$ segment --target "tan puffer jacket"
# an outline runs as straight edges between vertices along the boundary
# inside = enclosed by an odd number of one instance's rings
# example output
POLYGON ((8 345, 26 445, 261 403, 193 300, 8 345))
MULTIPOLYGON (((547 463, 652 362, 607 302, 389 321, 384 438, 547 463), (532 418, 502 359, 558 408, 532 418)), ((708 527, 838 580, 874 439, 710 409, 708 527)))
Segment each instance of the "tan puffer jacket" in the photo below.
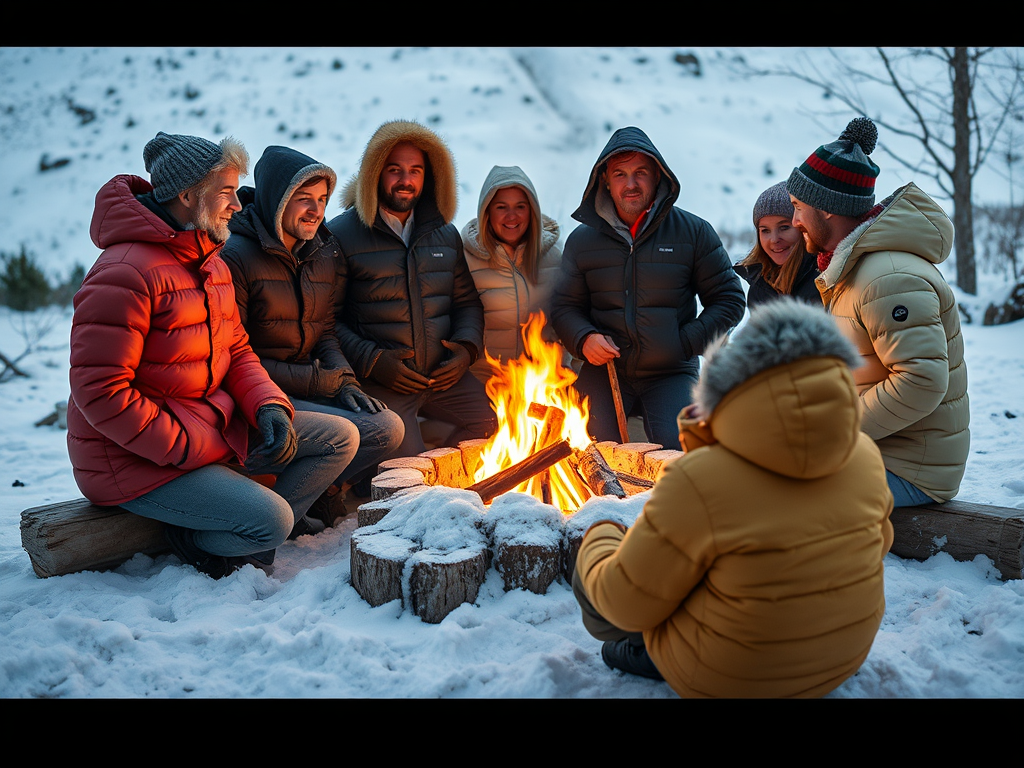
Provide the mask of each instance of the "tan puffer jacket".
POLYGON ((939 502, 955 497, 964 473, 970 445, 967 376, 957 303, 950 287, 935 266, 947 258, 953 245, 953 225, 940 207, 914 184, 908 184, 883 203, 883 212, 859 226, 837 246, 829 266, 817 280, 826 307, 865 360, 854 376, 864 408, 863 430, 877 442, 888 470, 911 483, 939 502))
POLYGON ((783 348, 810 323, 827 324, 834 339, 845 343, 831 319, 819 310, 786 298, 755 309, 750 320, 729 346, 710 350, 695 393, 708 421, 680 420, 681 439, 689 452, 666 466, 642 512, 627 533, 614 524, 598 523, 589 530, 578 555, 577 568, 592 604, 609 622, 627 631, 642 631, 651 658, 672 688, 683 697, 777 697, 825 695, 855 672, 868 654, 884 612, 883 559, 894 537, 889 517, 893 502, 877 447, 860 429, 860 405, 847 362, 857 359, 852 349, 811 346, 819 352, 781 363, 771 347, 783 348), (798 307, 786 332, 761 334, 760 347, 746 345, 762 316, 787 310, 798 307), (721 398, 710 398, 707 393, 717 387, 721 398))

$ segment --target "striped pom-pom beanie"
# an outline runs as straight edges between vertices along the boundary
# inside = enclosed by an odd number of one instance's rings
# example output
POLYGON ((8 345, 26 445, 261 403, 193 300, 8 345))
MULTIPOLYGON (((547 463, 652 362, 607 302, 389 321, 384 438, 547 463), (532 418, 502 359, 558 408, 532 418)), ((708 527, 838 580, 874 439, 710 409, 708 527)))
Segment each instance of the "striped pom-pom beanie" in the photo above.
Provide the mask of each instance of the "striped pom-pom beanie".
POLYGON ((857 117, 852 120, 836 141, 819 147, 805 162, 793 170, 787 182, 787 191, 800 201, 817 209, 837 215, 858 216, 871 209, 874 204, 874 188, 879 169, 868 157, 875 147, 878 135, 875 124, 866 117, 857 117))

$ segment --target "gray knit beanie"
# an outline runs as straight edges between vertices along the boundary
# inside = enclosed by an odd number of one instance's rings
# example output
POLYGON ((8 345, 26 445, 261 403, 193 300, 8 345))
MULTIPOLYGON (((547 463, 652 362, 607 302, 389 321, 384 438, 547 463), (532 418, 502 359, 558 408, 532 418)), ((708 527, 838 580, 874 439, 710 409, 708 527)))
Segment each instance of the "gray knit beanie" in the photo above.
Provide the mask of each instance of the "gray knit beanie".
POLYGON ((143 152, 145 168, 150 174, 156 200, 161 203, 171 200, 179 194, 201 182, 222 159, 223 153, 220 146, 204 138, 186 135, 172 135, 159 131, 156 136, 145 145, 143 152))
POLYGON ((839 215, 858 216, 874 206, 874 184, 880 168, 866 157, 874 150, 878 136, 877 129, 872 121, 865 116, 852 119, 837 141, 819 147, 808 159, 792 172, 787 183, 788 192, 802 202, 825 212, 839 215))
POLYGON ((756 229, 760 220, 765 216, 779 216, 791 219, 795 212, 787 188, 787 183, 783 181, 776 184, 763 191, 756 201, 753 210, 753 223, 756 229))

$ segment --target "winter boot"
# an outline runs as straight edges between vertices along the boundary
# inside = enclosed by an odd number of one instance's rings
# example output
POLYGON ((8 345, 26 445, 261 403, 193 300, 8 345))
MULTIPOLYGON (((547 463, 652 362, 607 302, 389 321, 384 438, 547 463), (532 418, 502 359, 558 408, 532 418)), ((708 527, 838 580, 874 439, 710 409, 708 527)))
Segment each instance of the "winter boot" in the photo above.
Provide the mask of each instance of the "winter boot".
POLYGON ((337 486, 331 485, 313 504, 307 512, 306 517, 319 521, 326 527, 333 527, 348 514, 344 499, 344 494, 337 486))
POLYGON ((602 647, 602 659, 608 667, 626 672, 630 674, 641 676, 656 680, 665 680, 651 659, 642 641, 638 643, 632 642, 628 637, 617 641, 605 641, 602 647))
POLYGON ((325 528, 324 524, 321 520, 311 517, 312 509, 308 514, 297 521, 288 537, 289 540, 294 540, 304 535, 315 535, 322 532, 325 528))
POLYGON ((165 525, 164 530, 165 538, 172 551, 183 563, 191 565, 201 572, 215 579, 220 579, 237 570, 238 565, 225 557, 208 553, 197 546, 194 541, 194 530, 171 525, 165 525))
POLYGON ((228 558, 229 563, 235 566, 236 569, 248 564, 250 564, 259 569, 264 571, 268 576, 273 574, 276 550, 272 549, 243 556, 228 558))

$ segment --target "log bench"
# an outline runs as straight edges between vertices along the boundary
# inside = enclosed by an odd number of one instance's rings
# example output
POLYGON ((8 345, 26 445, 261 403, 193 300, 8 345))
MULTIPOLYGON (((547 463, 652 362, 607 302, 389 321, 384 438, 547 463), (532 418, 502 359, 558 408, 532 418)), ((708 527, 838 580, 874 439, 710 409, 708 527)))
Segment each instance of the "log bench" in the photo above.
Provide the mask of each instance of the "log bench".
POLYGON ((57 576, 84 570, 104 570, 116 567, 138 553, 154 555, 170 551, 163 535, 164 524, 132 513, 120 507, 101 507, 83 498, 28 509, 22 512, 20 527, 23 546, 30 558, 35 573, 42 578, 57 576))
POLYGON ((1018 509, 972 503, 954 499, 947 503, 898 508, 891 515, 894 531, 894 541, 890 550, 892 554, 907 559, 924 560, 939 552, 946 552, 957 561, 970 561, 980 554, 986 555, 992 560, 1002 579, 1007 580, 1024 578, 1024 509, 1018 509))
MULTIPOLYGON (((29 508, 21 513, 22 543, 38 576, 43 578, 87 570, 102 570, 116 567, 138 553, 154 555, 169 551, 162 534, 162 524, 115 507, 100 507, 82 499, 29 508)), ((1003 580, 1024 578, 1024 510, 954 500, 947 503, 895 509, 892 515, 895 537, 891 552, 902 558, 923 560, 943 550, 959 561, 970 561, 980 554, 990 557, 1003 580)), ((360 525, 369 525, 381 518, 360 520, 360 525)))

